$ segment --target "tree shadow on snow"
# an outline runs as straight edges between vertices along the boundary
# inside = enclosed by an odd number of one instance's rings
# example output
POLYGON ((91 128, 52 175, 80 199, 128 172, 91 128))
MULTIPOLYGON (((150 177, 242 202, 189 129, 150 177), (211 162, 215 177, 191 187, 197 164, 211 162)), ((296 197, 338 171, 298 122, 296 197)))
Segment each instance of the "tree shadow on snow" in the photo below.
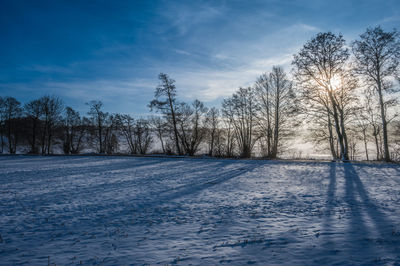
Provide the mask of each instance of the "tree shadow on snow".
POLYGON ((325 210, 326 214, 324 217, 322 227, 324 236, 326 240, 323 247, 333 251, 335 250, 335 243, 330 236, 333 234, 333 223, 332 219, 334 218, 335 212, 334 208, 336 204, 336 189, 337 185, 336 176, 336 163, 331 163, 329 171, 329 182, 326 199, 326 203, 327 205, 325 210))
POLYGON ((387 261, 399 260, 398 251, 398 240, 392 238, 392 224, 376 204, 370 197, 359 175, 352 164, 343 164, 331 163, 329 171, 329 183, 326 192, 326 206, 322 223, 321 234, 318 234, 322 242, 317 250, 313 260, 314 263, 323 264, 329 264, 333 263, 344 264, 363 264, 380 263, 387 261), (341 181, 337 179, 337 169, 343 169, 344 187, 344 197, 341 198, 342 193, 338 193, 337 188, 341 181))
MULTIPOLYGON (((201 175, 206 175, 206 178, 203 178, 196 182, 187 184, 171 189, 164 191, 160 193, 154 197, 154 201, 147 202, 146 205, 153 205, 159 203, 164 203, 173 201, 173 200, 181 198, 191 194, 197 194, 207 189, 217 185, 228 181, 234 178, 247 173, 254 170, 259 167, 263 166, 263 164, 258 164, 251 162, 245 162, 244 165, 240 165, 232 169, 226 170, 216 171, 211 167, 209 172, 201 175)), ((224 162, 224 166, 228 166, 236 163, 233 161, 231 162, 224 162)))
POLYGON ((380 260, 384 257, 392 257, 396 254, 393 249, 396 245, 392 241, 392 225, 388 220, 384 214, 369 196, 367 191, 357 172, 354 168, 352 164, 344 164, 345 194, 345 200, 350 211, 350 217, 347 234, 348 249, 351 257, 358 256, 364 259, 368 259, 367 263, 372 263, 370 259, 375 260, 380 260))

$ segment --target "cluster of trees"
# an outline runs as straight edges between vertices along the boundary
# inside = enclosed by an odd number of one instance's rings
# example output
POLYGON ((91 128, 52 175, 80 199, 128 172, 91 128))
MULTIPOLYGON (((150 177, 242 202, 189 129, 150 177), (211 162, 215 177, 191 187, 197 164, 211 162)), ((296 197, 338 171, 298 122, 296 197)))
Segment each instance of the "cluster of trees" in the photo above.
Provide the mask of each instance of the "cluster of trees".
POLYGON ((98 152, 110 154, 120 151, 121 145, 131 154, 145 154, 157 146, 163 154, 193 155, 206 152, 209 156, 233 156, 250 157, 256 154, 273 159, 284 153, 296 133, 306 128, 308 138, 320 148, 330 151, 332 158, 344 160, 355 159, 361 142, 367 160, 372 159, 370 144, 374 145, 373 152, 378 160, 400 159, 400 126, 397 113, 397 98, 399 75, 400 45, 399 33, 395 30, 387 32, 378 27, 368 29, 348 47, 342 36, 327 32, 318 34, 304 45, 294 57, 291 79, 281 67, 273 67, 269 73, 262 74, 252 86, 238 89, 232 96, 223 100, 221 108, 207 108, 201 101, 196 100, 189 104, 179 100, 174 80, 161 72, 154 97, 148 107, 158 115, 136 119, 129 115, 105 113, 102 109, 102 102, 90 101, 88 116, 84 117, 70 107, 65 107, 58 97, 46 96, 23 105, 11 97, 0 98, 0 118, 1 152, 16 153, 18 144, 28 147, 28 153, 51 154, 54 146, 61 147, 64 154, 76 154, 86 149, 94 149, 98 152))
POLYGON ((292 83, 281 67, 273 67, 272 71, 259 77, 254 87, 240 88, 230 97, 223 100, 221 111, 216 108, 207 109, 200 100, 195 100, 191 105, 178 101, 176 89, 173 80, 163 73, 159 75, 160 83, 155 92, 155 98, 148 107, 162 114, 158 119, 160 127, 158 136, 165 153, 172 153, 194 155, 199 151, 201 144, 205 144, 207 154, 211 156, 223 156, 230 157, 234 156, 251 157, 254 152, 254 147, 258 142, 261 146, 261 155, 270 158, 276 158, 279 150, 288 138, 292 135, 296 120, 292 118, 296 115, 297 105, 292 83))
POLYGON ((395 94, 400 89, 395 84, 396 78, 399 79, 400 42, 397 30, 386 32, 380 27, 374 27, 360 35, 359 39, 351 43, 351 49, 348 49, 342 36, 331 33, 320 33, 314 38, 305 44, 299 53, 295 55, 292 63, 294 71, 294 77, 298 86, 299 95, 310 121, 319 126, 313 128, 313 139, 320 143, 327 142, 333 158, 339 158, 345 161, 354 156, 358 133, 361 133, 367 160, 369 159, 368 148, 369 136, 372 135, 375 140, 377 159, 391 160, 389 137, 389 124, 396 121, 397 113, 393 108, 398 104, 395 94))
POLYGON ((399 73, 400 45, 398 31, 385 32, 381 27, 369 28, 348 48, 342 35, 336 35, 330 32, 320 33, 306 43, 294 57, 292 62, 293 70, 293 77, 291 81, 281 67, 273 67, 271 73, 261 75, 252 87, 240 88, 230 97, 223 100, 221 111, 214 109, 208 111, 197 99, 191 107, 177 100, 174 81, 164 74, 160 74, 161 85, 156 89, 155 98, 149 106, 159 111, 163 116, 164 123, 168 129, 170 144, 178 154, 195 154, 202 139, 208 140, 208 154, 216 156, 233 156, 250 157, 256 152, 267 158, 275 158, 284 151, 287 143, 299 126, 306 124, 309 132, 308 137, 322 149, 329 150, 333 158, 343 160, 356 159, 358 143, 363 143, 366 159, 370 159, 368 144, 372 142, 375 146, 376 159, 389 161, 393 159, 399 159, 399 136, 400 126, 397 117, 397 98, 399 73))
POLYGON ((130 115, 110 114, 102 110, 103 103, 99 101, 92 101, 88 103, 90 109, 87 117, 81 116, 79 112, 70 107, 64 107, 62 100, 54 96, 44 96, 38 99, 33 100, 23 105, 13 97, 0 97, 0 131, 1 153, 7 152, 14 155, 18 150, 31 154, 49 154, 62 152, 66 154, 78 154, 85 150, 111 154, 118 152, 120 139, 126 140, 128 151, 132 154, 144 154, 148 152, 153 138, 150 127, 150 122, 145 119, 134 119, 130 115))

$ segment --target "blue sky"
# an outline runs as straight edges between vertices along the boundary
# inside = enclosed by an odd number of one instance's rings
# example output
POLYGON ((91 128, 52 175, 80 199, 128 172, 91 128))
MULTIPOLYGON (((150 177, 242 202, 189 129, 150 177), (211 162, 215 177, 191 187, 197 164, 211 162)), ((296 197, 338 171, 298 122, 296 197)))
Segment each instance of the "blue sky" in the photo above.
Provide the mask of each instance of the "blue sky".
POLYGON ((46 94, 59 96, 69 105, 83 113, 87 111, 85 103, 91 100, 103 100, 106 111, 144 115, 149 112, 147 105, 153 96, 154 90, 158 83, 157 77, 160 72, 166 73, 176 80, 179 99, 192 102, 196 97, 210 106, 218 106, 222 98, 228 96, 238 87, 251 85, 259 75, 270 70, 273 65, 281 65, 289 72, 292 55, 308 40, 320 31, 330 31, 343 34, 349 43, 368 27, 378 25, 388 30, 400 26, 400 0, 323 1, 277 0, 253 1, 121 1, 88 1, 70 0, 39 1, 0 0, 0 95, 17 97, 23 103, 46 94))

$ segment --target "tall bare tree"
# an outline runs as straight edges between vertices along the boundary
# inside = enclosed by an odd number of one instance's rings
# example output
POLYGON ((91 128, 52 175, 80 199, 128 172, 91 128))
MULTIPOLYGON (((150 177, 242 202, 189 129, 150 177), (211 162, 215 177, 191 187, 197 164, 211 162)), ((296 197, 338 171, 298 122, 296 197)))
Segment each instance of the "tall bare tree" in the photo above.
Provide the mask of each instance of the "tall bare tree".
POLYGON ((104 135, 103 133, 104 138, 103 143, 104 147, 104 151, 108 154, 113 154, 117 152, 119 148, 119 143, 117 125, 116 115, 112 114, 111 116, 107 114, 104 125, 104 135))
POLYGON ((206 135, 205 122, 205 116, 207 109, 201 101, 195 100, 191 106, 187 104, 182 104, 180 108, 181 108, 181 116, 179 120, 179 136, 181 140, 182 146, 187 154, 191 156, 195 155, 198 150, 200 145, 204 139, 206 135))
POLYGON ((22 110, 19 101, 12 97, 5 97, 3 100, 3 107, 1 110, 2 116, 5 120, 5 129, 7 138, 8 146, 8 150, 10 154, 15 154, 17 149, 18 138, 17 119, 20 118, 22 110))
POLYGON ((208 154, 209 156, 213 156, 215 152, 215 147, 219 137, 221 131, 219 127, 220 121, 219 122, 220 116, 219 110, 217 108, 213 107, 207 112, 205 121, 208 134, 207 138, 208 144, 208 154))
POLYGON ((162 113, 166 118, 167 121, 170 121, 174 134, 174 138, 176 150, 178 154, 181 154, 181 149, 179 141, 179 135, 177 123, 178 117, 177 111, 178 103, 176 97, 176 91, 175 80, 169 78, 167 74, 161 73, 159 75, 160 85, 156 88, 154 98, 150 103, 149 106, 151 110, 155 109, 162 113))
POLYGON ((279 67, 273 67, 271 73, 261 75, 256 82, 255 86, 260 108, 260 112, 258 116, 263 133, 263 139, 265 139, 265 151, 262 152, 269 158, 276 158, 283 140, 290 136, 293 131, 295 124, 293 118, 297 111, 295 97, 292 87, 292 83, 287 77, 283 69, 279 67))
POLYGON ((63 120, 62 131, 62 135, 63 149, 65 154, 78 154, 84 147, 84 142, 88 128, 89 121, 86 117, 81 117, 78 111, 76 111, 70 107, 66 107, 65 112, 65 117, 63 120))
POLYGON ((135 120, 132 116, 128 115, 121 114, 117 114, 116 117, 116 121, 117 127, 124 137, 128 146, 128 147, 130 154, 136 154, 137 151, 135 137, 135 120))
POLYGON ((370 85, 374 87, 378 94, 381 115, 383 135, 384 157, 384 161, 390 161, 389 145, 387 123, 387 115, 385 105, 384 93, 392 92, 393 85, 390 81, 390 77, 395 77, 396 71, 400 61, 400 44, 399 33, 395 30, 386 33, 380 26, 373 28, 368 28, 365 33, 360 35, 360 39, 353 42, 352 47, 353 53, 356 59, 358 73, 367 79, 370 85))
POLYGON ((88 113, 90 117, 94 130, 95 139, 97 144, 97 149, 99 153, 105 153, 106 151, 106 144, 105 140, 107 137, 107 129, 108 125, 107 125, 109 118, 109 114, 105 112, 102 111, 103 102, 99 101, 92 101, 88 103, 86 103, 90 106, 90 110, 88 113))
MULTIPOLYGON (((349 160, 348 151, 348 143, 346 134, 343 110, 341 110, 341 105, 338 98, 338 88, 341 77, 346 70, 347 61, 349 57, 348 49, 345 46, 345 41, 341 35, 336 35, 330 32, 325 33, 320 33, 314 38, 306 43, 298 54, 294 55, 292 63, 294 67, 294 74, 299 86, 302 90, 302 96, 306 103, 313 107, 316 105, 323 106, 327 114, 332 116, 334 125, 340 148, 340 156, 343 161, 349 160)), ((343 85, 342 89, 347 89, 343 85)))
POLYGON ((43 112, 42 103, 40 99, 36 99, 31 101, 24 105, 24 112, 28 119, 31 129, 29 130, 30 132, 28 139, 28 141, 31 147, 29 153, 36 154, 40 151, 38 151, 37 142, 37 137, 39 133, 40 135, 39 129, 43 112))
POLYGON ((4 152, 5 140, 4 141, 5 133, 5 124, 6 118, 5 105, 3 97, 0 96, 0 136, 1 146, 1 150, 0 152, 2 153, 4 152))
POLYGON ((41 150, 42 154, 50 154, 52 150, 51 148, 54 140, 54 133, 56 125, 60 122, 63 109, 63 103, 61 99, 55 96, 44 96, 39 99, 41 104, 43 127, 41 131, 42 132, 41 137, 41 150))
POLYGON ((240 156, 246 158, 251 157, 252 151, 256 142, 259 137, 255 134, 257 125, 256 122, 256 115, 258 108, 255 98, 255 90, 250 87, 246 88, 240 88, 229 99, 224 99, 223 104, 223 111, 225 116, 230 120, 232 124, 234 129, 235 135, 240 151, 240 156))
POLYGON ((367 161, 370 159, 369 156, 368 148, 369 134, 370 124, 364 108, 361 107, 355 116, 355 126, 357 130, 357 131, 361 133, 361 140, 363 141, 366 159, 367 161))

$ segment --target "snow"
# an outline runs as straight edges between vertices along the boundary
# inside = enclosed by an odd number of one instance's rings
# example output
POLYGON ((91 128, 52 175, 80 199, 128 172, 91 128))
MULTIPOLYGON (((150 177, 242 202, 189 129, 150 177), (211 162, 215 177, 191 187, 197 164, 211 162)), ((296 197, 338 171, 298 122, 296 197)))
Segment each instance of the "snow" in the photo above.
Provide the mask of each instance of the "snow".
POLYGON ((400 264, 400 166, 391 164, 347 164, 331 162, 307 162, 165 158, 150 158, 91 156, 55 157, 1 156, 0 164, 0 265, 24 264, 29 265, 75 265, 80 263, 88 265, 162 264, 203 265, 226 264, 242 265, 247 264, 327 265, 344 264, 400 264))

